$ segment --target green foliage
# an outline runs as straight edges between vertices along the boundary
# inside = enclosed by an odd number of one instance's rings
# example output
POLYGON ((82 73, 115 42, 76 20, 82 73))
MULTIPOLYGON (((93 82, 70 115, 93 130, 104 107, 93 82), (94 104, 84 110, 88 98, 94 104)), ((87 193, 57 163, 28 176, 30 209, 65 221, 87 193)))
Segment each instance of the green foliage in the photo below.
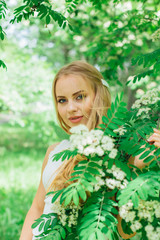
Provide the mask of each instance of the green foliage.
POLYGON ((107 135, 112 135, 110 136, 115 137, 118 135, 113 131, 119 128, 121 126, 125 124, 126 115, 127 113, 127 109, 125 108, 126 104, 123 102, 122 101, 123 94, 122 93, 119 97, 118 94, 115 100, 115 101, 116 102, 111 104, 111 108, 109 108, 107 112, 107 116, 103 116, 102 119, 102 121, 107 125, 101 124, 100 123, 100 127, 105 131, 103 132, 107 135))
POLYGON ((0 62, 0 67, 2 67, 7 70, 7 66, 5 64, 1 59, 0 62))
POLYGON ((0 19, 5 18, 6 14, 7 8, 6 2, 3 0, 1 0, 0 3, 0 19))
POLYGON ((63 161, 66 159, 68 159, 77 155, 77 150, 73 151, 68 150, 64 150, 64 151, 59 152, 55 154, 54 153, 53 160, 54 161, 58 161, 61 157, 62 162, 63 161))
POLYGON ((42 239, 49 240, 56 239, 58 240, 65 239, 66 235, 66 231, 65 231, 64 227, 61 226, 58 222, 58 220, 56 214, 52 213, 48 214, 42 214, 40 218, 35 221, 32 225, 32 228, 34 228, 38 227, 38 231, 41 232, 43 229, 43 233, 36 236, 39 237, 42 239))
POLYGON ((160 181, 159 177, 160 171, 155 172, 153 171, 148 171, 150 172, 143 173, 140 175, 135 179, 129 183, 127 187, 123 190, 121 192, 117 199, 119 200, 119 206, 121 206, 125 204, 131 199, 135 207, 137 207, 139 202, 139 198, 143 200, 147 200, 149 197, 149 196, 153 197, 157 197, 160 190, 160 181))
POLYGON ((116 227, 117 221, 117 220, 113 215, 113 214, 117 214, 118 212, 115 207, 117 204, 116 202, 108 198, 114 195, 114 191, 109 193, 105 191, 99 191, 95 193, 87 200, 86 206, 83 209, 81 218, 80 223, 80 227, 78 227, 78 233, 80 240, 85 240, 92 239, 94 240, 99 239, 106 239, 106 235, 108 239, 112 239, 113 233, 117 231, 116 227))
MULTIPOLYGON (((71 203, 72 199, 74 203, 77 207, 79 205, 79 201, 80 197, 83 201, 85 201, 87 196, 86 193, 87 191, 91 193, 93 192, 93 187, 91 183, 93 182, 96 183, 97 181, 95 177, 96 175, 100 175, 100 173, 96 166, 99 164, 96 164, 97 158, 96 160, 92 159, 92 161, 88 161, 86 160, 82 161, 74 167, 74 171, 71 175, 72 177, 68 180, 71 181, 79 180, 71 184, 67 187, 64 190, 61 196, 60 200, 61 204, 63 201, 65 205, 66 206, 71 203)), ((101 168, 99 165, 98 168, 101 168)))
MULTIPOLYGON (((141 65, 144 67, 142 68, 147 68, 150 70, 147 70, 142 73, 135 76, 133 80, 133 83, 137 83, 135 82, 140 81, 140 79, 145 77, 148 76, 155 76, 160 74, 160 49, 158 49, 150 53, 140 55, 132 59, 132 65, 137 65, 135 64, 141 65), (153 69, 150 69, 151 68, 153 69)), ((131 82, 129 81, 126 83, 128 84, 131 82)))
POLYGON ((45 18, 46 25, 48 25, 51 21, 52 18, 55 22, 57 22, 60 27, 65 28, 67 24, 71 30, 71 25, 70 25, 65 17, 60 13, 52 9, 52 5, 48 0, 40 1, 29 1, 27 0, 23 2, 27 3, 26 4, 19 7, 14 10, 14 17, 10 22, 10 23, 14 23, 15 21, 20 22, 21 22, 23 18, 26 20, 30 18, 32 16, 34 16, 35 12, 39 15, 36 15, 41 19, 45 18))

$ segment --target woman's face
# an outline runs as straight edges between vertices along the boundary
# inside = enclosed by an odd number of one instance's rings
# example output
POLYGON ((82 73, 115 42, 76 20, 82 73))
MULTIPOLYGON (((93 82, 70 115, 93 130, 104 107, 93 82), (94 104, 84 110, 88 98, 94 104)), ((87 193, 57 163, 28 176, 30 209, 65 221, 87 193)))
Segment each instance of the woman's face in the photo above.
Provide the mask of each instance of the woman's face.
POLYGON ((94 100, 95 96, 95 94, 89 82, 82 77, 77 75, 69 74, 71 75, 64 75, 60 77, 57 81, 55 88, 57 104, 57 106, 59 114, 63 120, 69 127, 73 127, 82 124, 86 125, 88 121, 88 120, 94 100))

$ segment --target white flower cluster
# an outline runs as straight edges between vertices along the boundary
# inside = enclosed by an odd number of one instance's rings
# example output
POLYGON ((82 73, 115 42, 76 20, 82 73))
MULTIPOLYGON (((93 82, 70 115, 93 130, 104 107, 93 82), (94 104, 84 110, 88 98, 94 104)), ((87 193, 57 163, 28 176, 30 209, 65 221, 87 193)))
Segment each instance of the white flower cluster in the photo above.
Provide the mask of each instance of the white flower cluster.
POLYGON ((62 206, 58 200, 52 205, 52 208, 53 212, 57 214, 58 215, 61 222, 64 227, 66 224, 70 227, 77 224, 78 212, 81 208, 81 206, 77 206, 72 203, 70 203, 66 208, 62 203, 62 206), (67 210, 67 214, 66 212, 67 210))
POLYGON ((155 200, 151 201, 147 201, 141 200, 138 207, 138 216, 140 219, 143 218, 150 222, 152 222, 154 218, 154 214, 156 217, 156 218, 160 218, 160 206, 159 202, 155 200))
POLYGON ((147 238, 150 240, 160 240, 160 227, 155 228, 150 224, 146 226, 145 229, 145 230, 147 234, 147 238))
MULTIPOLYGON (((107 178, 106 180, 106 184, 108 188, 112 189, 116 188, 120 189, 124 189, 127 186, 128 182, 125 178, 126 177, 126 173, 124 172, 119 168, 114 165, 113 165, 111 169, 107 169, 106 171, 111 174, 112 174, 114 178, 107 178)), ((108 162, 107 162, 105 164, 108 168, 108 162)))
POLYGON ((86 156, 87 156, 91 155, 92 157, 96 155, 97 154, 98 156, 102 156, 107 152, 109 153, 109 157, 111 158, 115 158, 117 154, 117 150, 118 149, 114 148, 114 141, 111 137, 104 135, 103 131, 101 130, 93 130, 89 131, 87 127, 84 125, 78 125, 78 126, 71 128, 70 132, 73 134, 70 136, 70 140, 71 144, 70 150, 78 149, 78 153, 83 154, 86 156))
POLYGON ((133 208, 133 204, 131 200, 129 200, 128 203, 120 207, 119 212, 120 216, 124 219, 125 219, 126 222, 132 222, 135 218, 136 216, 135 211, 131 211, 133 208))
MULTIPOLYGON (((96 176, 97 183, 95 184, 93 184, 95 192, 96 191, 98 191, 101 187, 102 186, 106 185, 109 189, 113 189, 117 188, 119 189, 123 189, 127 186, 128 182, 125 178, 126 177, 126 173, 125 173, 119 168, 114 165, 113 165, 111 169, 109 169, 105 170, 109 173, 110 173, 114 176, 111 178, 105 178, 104 180, 105 174, 102 170, 100 171, 101 175, 102 176, 96 176)), ((105 162, 106 169, 108 166, 108 162, 105 162)))
POLYGON ((137 114, 137 116, 139 116, 143 113, 149 114, 147 113, 152 109, 147 107, 145 107, 149 104, 155 104, 158 100, 159 102, 160 98, 158 96, 158 92, 160 92, 156 89, 154 89, 152 90, 147 91, 147 93, 143 95, 140 99, 136 100, 134 104, 132 106, 133 109, 138 108, 136 109, 140 109, 139 110, 137 114), (146 106, 142 108, 142 105, 144 105, 146 106))
POLYGON ((139 116, 143 113, 148 114, 148 112, 152 109, 147 107, 145 108, 140 108, 137 114, 137 116, 139 116))
POLYGON ((131 222, 131 226, 130 226, 132 231, 135 232, 140 229, 144 227, 140 221, 142 220, 146 220, 146 221, 151 223, 145 227, 145 230, 147 234, 149 240, 156 239, 160 239, 160 238, 156 238, 160 235, 158 235, 160 232, 160 227, 159 227, 155 230, 153 226, 151 224, 156 216, 156 218, 160 218, 160 206, 159 202, 155 200, 151 201, 145 201, 140 199, 140 201, 138 207, 136 208, 133 207, 133 204, 131 200, 128 201, 128 203, 120 207, 119 212, 120 216, 127 222, 131 222), (154 238, 151 237, 154 235, 154 236, 158 236, 154 238), (138 217, 138 221, 137 219, 138 217))
POLYGON ((152 41, 156 41, 160 39, 160 27, 159 29, 155 31, 152 35, 152 41))
POLYGON ((113 130, 115 133, 119 133, 119 135, 124 135, 125 132, 127 132, 126 128, 123 126, 122 126, 117 129, 113 130))

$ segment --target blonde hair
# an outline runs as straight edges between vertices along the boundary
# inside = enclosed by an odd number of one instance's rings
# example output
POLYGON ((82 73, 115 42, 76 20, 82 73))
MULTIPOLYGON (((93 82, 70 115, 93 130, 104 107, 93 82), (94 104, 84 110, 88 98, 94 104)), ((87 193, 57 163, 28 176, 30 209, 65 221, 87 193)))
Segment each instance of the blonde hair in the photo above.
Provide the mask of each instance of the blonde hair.
MULTIPOLYGON (((87 126, 89 130, 93 129, 99 125, 102 121, 102 116, 107 114, 107 110, 111 104, 111 99, 109 89, 105 86, 102 83, 101 79, 104 79, 102 75, 95 67, 84 61, 74 61, 67 65, 66 65, 59 70, 54 79, 52 91, 53 95, 57 117, 59 121, 60 126, 68 133, 70 128, 63 120, 59 114, 58 111, 57 107, 56 92, 56 84, 59 78, 63 76, 71 75, 76 75, 80 76, 87 81, 89 81, 93 90, 94 90, 95 96, 90 115, 88 119, 87 126)), ((70 182, 65 183, 70 177, 70 175, 73 171, 74 166, 80 161, 84 158, 83 157, 79 155, 76 156, 68 160, 65 160, 63 164, 61 165, 57 171, 58 173, 57 175, 51 184, 48 190, 54 189, 56 190, 61 189, 65 187, 70 184, 72 183, 70 182)))

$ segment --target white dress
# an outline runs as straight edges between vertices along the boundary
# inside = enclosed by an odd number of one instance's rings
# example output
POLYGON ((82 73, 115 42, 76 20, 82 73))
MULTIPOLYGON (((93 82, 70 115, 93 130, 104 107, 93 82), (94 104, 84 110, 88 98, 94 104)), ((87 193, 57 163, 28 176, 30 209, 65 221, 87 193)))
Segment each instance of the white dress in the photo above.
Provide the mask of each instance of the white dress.
MULTIPOLYGON (((54 150, 50 152, 48 159, 48 161, 42 175, 42 180, 45 190, 47 191, 48 188, 56 176, 57 172, 56 170, 59 168, 62 163, 61 157, 58 161, 52 161, 53 157, 53 155, 64 150, 69 148, 70 144, 69 140, 67 140, 65 139, 56 146, 54 150)), ((53 195, 48 195, 50 196, 46 196, 45 201, 44 199, 45 204, 43 212, 43 214, 47 214, 53 212, 52 208, 51 210, 52 202, 51 204, 52 196, 53 195)), ((34 236, 41 234, 41 233, 43 230, 40 232, 38 230, 39 225, 37 228, 33 229, 33 236, 32 240, 38 239, 34 237, 34 236)))

